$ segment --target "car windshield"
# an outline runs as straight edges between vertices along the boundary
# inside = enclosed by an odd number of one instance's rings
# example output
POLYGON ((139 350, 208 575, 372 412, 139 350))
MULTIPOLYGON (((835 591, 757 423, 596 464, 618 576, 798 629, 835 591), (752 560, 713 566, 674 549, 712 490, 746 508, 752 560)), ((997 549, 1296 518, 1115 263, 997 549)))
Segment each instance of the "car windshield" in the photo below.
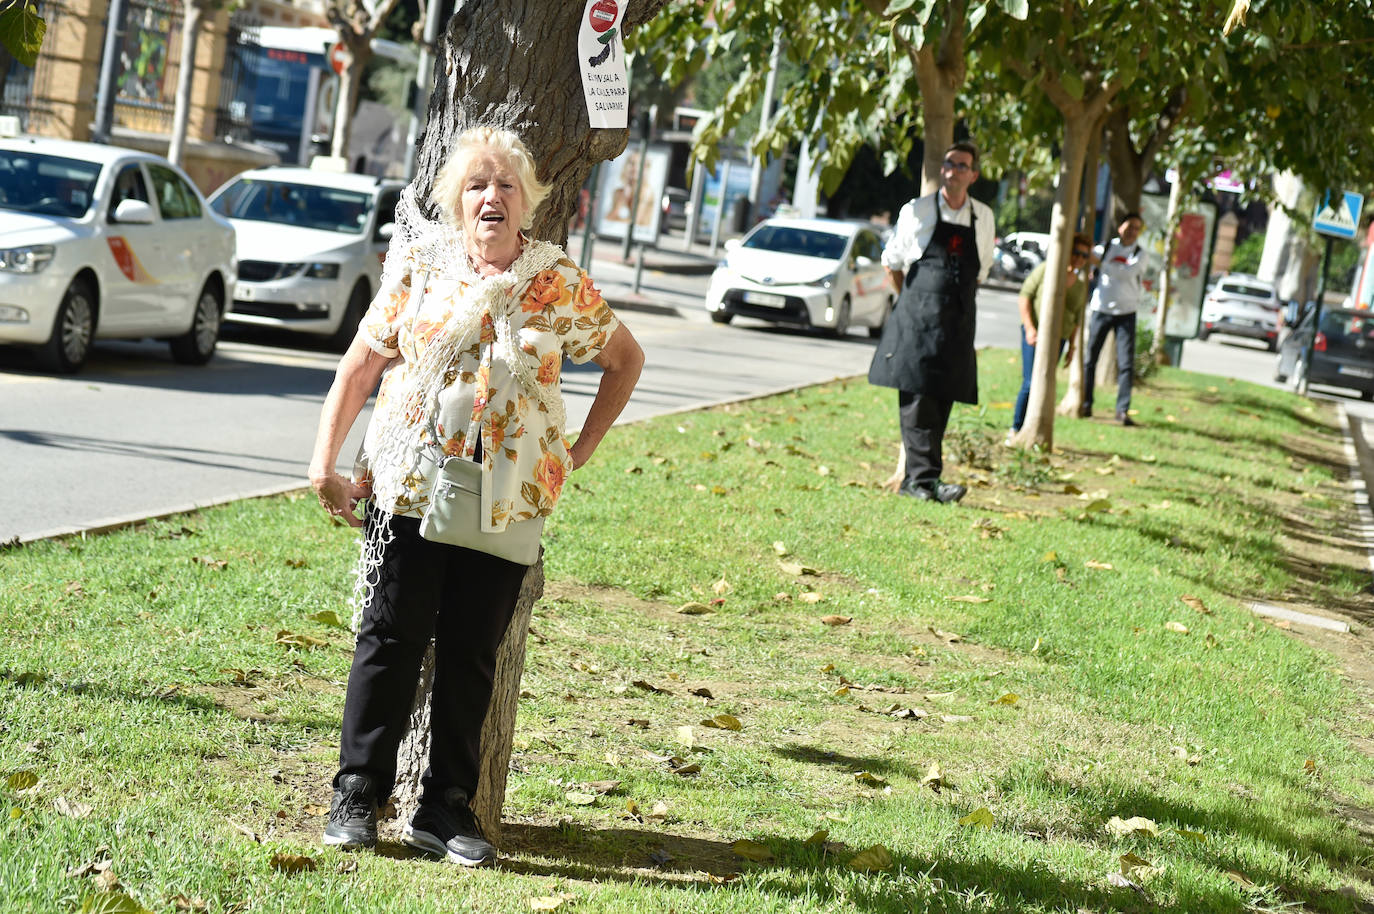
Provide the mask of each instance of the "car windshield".
POLYGON ((755 231, 743 244, 743 248, 765 250, 780 253, 833 260, 838 260, 843 254, 847 239, 844 235, 821 231, 786 226, 764 225, 755 231))
POLYGON ((1221 292, 1260 298, 1271 298, 1273 293, 1271 288, 1261 285, 1228 280, 1220 284, 1221 292))
POLYGON ((212 209, 230 219, 268 222, 339 233, 362 234, 374 200, 371 194, 326 187, 243 178, 221 191, 210 203, 212 209))
POLYGON ((102 166, 98 163, 19 150, 0 150, 0 208, 28 213, 76 218, 84 216, 92 205, 95 188, 102 166))

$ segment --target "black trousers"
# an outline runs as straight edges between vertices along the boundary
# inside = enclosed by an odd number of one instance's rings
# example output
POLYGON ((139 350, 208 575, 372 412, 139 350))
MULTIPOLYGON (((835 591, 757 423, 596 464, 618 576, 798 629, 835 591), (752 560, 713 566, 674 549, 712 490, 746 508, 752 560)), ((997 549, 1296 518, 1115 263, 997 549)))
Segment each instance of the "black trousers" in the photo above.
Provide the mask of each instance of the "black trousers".
POLYGON ((1116 330, 1116 344, 1118 388, 1115 412, 1118 417, 1125 415, 1130 405, 1133 376, 1137 315, 1133 313, 1121 315, 1110 315, 1095 311, 1091 315, 1088 335, 1084 385, 1084 403, 1090 410, 1093 402, 1097 362, 1109 331, 1116 330))
POLYGON ((906 456, 906 471, 905 484, 933 487, 940 478, 943 466, 942 455, 943 438, 952 409, 953 401, 928 395, 898 390, 900 429, 906 456))
MULTIPOLYGON (((425 795, 437 795, 452 787, 462 787, 471 797, 476 790, 480 768, 482 728, 490 702, 497 652, 512 616, 527 567, 484 553, 422 539, 418 519, 396 516, 391 519, 392 541, 385 546, 378 582, 367 595, 346 694, 342 726, 339 775, 361 773, 376 779, 379 801, 384 802, 394 788, 398 749, 413 702, 421 660, 430 640, 434 638, 436 659, 431 705, 430 761, 422 780, 425 795)), ((369 510, 366 524, 375 524, 375 515, 369 510)))

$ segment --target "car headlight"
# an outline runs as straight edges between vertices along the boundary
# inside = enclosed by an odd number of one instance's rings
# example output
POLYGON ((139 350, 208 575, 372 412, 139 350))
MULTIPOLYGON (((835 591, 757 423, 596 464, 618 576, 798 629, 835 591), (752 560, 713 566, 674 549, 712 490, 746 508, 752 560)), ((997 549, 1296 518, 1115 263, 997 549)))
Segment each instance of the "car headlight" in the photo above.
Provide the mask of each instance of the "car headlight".
POLYGON ((833 285, 837 278, 837 274, 830 274, 809 282, 805 283, 806 285, 822 287, 828 289, 833 285))
POLYGON ((328 280, 333 280, 338 278, 341 266, 337 263, 325 262, 315 262, 307 265, 304 272, 305 278, 328 280))
POLYGON ((22 273, 40 273, 51 261, 55 253, 55 247, 51 245, 33 245, 0 250, 0 270, 22 273))

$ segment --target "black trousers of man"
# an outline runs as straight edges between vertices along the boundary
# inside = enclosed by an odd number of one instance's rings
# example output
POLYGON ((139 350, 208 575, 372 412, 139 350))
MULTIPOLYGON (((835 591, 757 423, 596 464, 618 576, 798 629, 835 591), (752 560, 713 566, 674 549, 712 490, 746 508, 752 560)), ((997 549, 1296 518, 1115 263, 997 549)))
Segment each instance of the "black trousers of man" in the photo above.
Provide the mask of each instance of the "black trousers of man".
POLYGON ((1097 362, 1109 331, 1115 330, 1118 386, 1115 414, 1118 419, 1126 416, 1130 406, 1135 355, 1135 341, 1137 317, 1135 313, 1115 315, 1094 311, 1090 316, 1085 367, 1083 404, 1087 412, 1091 411, 1093 400, 1097 362))
POLYGON ((954 401, 930 395, 898 390, 899 418, 902 439, 906 454, 906 485, 932 488, 939 482, 943 468, 942 453, 943 439, 954 401))
MULTIPOLYGON (((511 619, 527 567, 466 548, 431 542, 419 536, 419 520, 395 515, 391 520, 392 541, 385 545, 378 580, 367 596, 348 684, 342 726, 339 775, 361 773, 375 779, 379 801, 384 802, 394 788, 398 749, 413 702, 421 660, 432 636, 436 657, 431 706, 430 761, 422 780, 424 795, 440 795, 449 788, 462 787, 470 797, 475 794, 480 770, 481 732, 491 698, 497 651, 511 619)), ((378 515, 369 510, 366 523, 373 526, 378 515)))

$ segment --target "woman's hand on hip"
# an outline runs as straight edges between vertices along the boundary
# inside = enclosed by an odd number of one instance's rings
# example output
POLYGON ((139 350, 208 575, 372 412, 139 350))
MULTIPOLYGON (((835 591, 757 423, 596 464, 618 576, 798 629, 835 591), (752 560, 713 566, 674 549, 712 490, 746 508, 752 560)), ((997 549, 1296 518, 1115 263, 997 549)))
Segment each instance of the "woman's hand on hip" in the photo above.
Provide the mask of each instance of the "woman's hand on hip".
POLYGON ((333 517, 340 518, 353 527, 360 527, 364 521, 355 514, 358 503, 371 495, 371 488, 369 484, 358 484, 335 472, 311 476, 311 484, 316 493, 322 507, 333 517))

